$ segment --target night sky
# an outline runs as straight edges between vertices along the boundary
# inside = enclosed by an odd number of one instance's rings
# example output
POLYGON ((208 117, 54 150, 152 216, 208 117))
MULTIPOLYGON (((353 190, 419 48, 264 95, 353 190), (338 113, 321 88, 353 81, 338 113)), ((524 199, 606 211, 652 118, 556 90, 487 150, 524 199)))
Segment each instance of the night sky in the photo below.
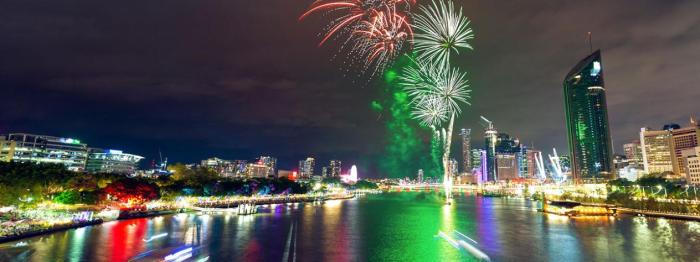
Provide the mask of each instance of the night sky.
MULTIPOLYGON (((318 49, 323 17, 316 16, 298 23, 297 19, 312 0, 189 0, 147 1, 0 0, 0 133, 25 132, 78 138, 92 146, 119 149, 147 157, 146 163, 158 156, 159 149, 174 162, 195 162, 213 156, 229 159, 253 159, 262 154, 279 157, 281 169, 296 168, 297 161, 311 155, 325 164, 330 157, 343 160, 346 167, 356 162, 362 172, 376 170, 376 158, 382 153, 386 137, 385 118, 370 110, 370 102, 381 97, 381 78, 368 82, 342 70, 342 60, 332 58, 338 49, 337 41, 318 49)), ((588 53, 587 32, 593 32, 593 48, 602 50, 611 126, 616 151, 621 153, 621 144, 636 138, 641 126, 659 127, 669 121, 685 125, 690 115, 700 113, 700 1, 495 1, 454 1, 465 9, 475 31, 474 50, 461 55, 456 63, 470 74, 474 100, 456 126, 473 128, 474 147, 483 145, 479 114, 493 120, 498 130, 518 137, 526 144, 550 151, 552 146, 565 153, 566 143, 561 81, 568 70, 588 53)))

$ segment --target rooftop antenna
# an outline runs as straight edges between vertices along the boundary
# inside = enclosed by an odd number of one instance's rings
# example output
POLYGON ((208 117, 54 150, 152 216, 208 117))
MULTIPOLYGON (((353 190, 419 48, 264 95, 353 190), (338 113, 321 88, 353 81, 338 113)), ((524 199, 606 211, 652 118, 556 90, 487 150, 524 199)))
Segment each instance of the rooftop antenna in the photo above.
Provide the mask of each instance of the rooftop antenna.
POLYGON ((589 51, 591 54, 592 52, 592 34, 589 30, 588 35, 589 51))

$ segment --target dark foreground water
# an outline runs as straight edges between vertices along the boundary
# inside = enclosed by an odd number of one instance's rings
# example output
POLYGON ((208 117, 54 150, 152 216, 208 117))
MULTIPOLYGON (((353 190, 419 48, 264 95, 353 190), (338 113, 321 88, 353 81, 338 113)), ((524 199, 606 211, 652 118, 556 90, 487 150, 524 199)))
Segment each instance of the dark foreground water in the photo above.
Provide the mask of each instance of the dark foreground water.
POLYGON ((111 222, 96 226, 77 229, 0 245, 0 261, 176 261, 180 259, 188 261, 465 261, 475 260, 479 250, 495 261, 697 261, 700 255, 700 223, 651 218, 631 217, 592 219, 574 219, 537 213, 537 203, 521 199, 485 198, 461 195, 453 206, 442 206, 436 193, 391 193, 380 195, 372 195, 345 201, 328 201, 322 204, 279 205, 262 208, 262 213, 252 216, 184 214, 162 217, 111 222), (472 246, 471 252, 458 242, 472 246), (441 230, 445 237, 437 236, 441 230))

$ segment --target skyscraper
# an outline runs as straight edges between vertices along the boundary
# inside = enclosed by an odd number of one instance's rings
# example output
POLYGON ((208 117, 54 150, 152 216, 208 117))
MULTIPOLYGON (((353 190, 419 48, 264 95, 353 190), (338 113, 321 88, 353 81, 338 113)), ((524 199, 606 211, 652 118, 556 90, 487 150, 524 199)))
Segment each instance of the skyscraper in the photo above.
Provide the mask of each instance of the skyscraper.
POLYGON ((565 106, 565 110, 569 149, 571 158, 571 171, 575 181, 595 179, 613 179, 613 170, 611 140, 608 121, 608 117, 602 66, 601 54, 598 50, 579 62, 566 76, 563 83, 565 106))
POLYGON ((684 177, 686 176, 686 169, 684 163, 685 159, 682 152, 685 150, 693 149, 698 146, 698 142, 700 139, 700 128, 694 118, 691 118, 689 126, 680 128, 674 128, 670 130, 672 137, 674 152, 676 160, 674 163, 677 166, 673 169, 678 171, 677 175, 684 177))
POLYGON ((627 159, 630 165, 639 166, 643 165, 642 156, 642 152, 641 145, 639 140, 635 140, 630 143, 627 143, 623 145, 623 149, 625 156, 627 159))
POLYGON ((485 132, 485 159, 481 162, 483 171, 487 171, 484 174, 486 181, 497 181, 496 156, 496 149, 498 132, 490 122, 489 125, 485 132))
POLYGON ((315 159, 311 157, 308 157, 308 158, 299 162, 299 174, 301 178, 307 178, 305 179, 311 178, 314 174, 315 159))
POLYGON ((341 166, 342 162, 339 160, 330 160, 329 166, 329 170, 328 175, 331 177, 340 177, 340 176, 342 172, 341 166))
POLYGON ((675 151, 673 147, 672 136, 671 131, 667 130, 651 130, 647 128, 641 128, 640 137, 644 169, 646 174, 654 173, 673 172, 678 174, 678 170, 673 170, 678 167, 677 160, 674 156, 675 151))
POLYGON ((467 129, 463 128, 464 129, 461 129, 460 135, 462 139, 462 148, 463 172, 466 173, 470 173, 472 169, 471 152, 470 137, 471 129, 467 129))

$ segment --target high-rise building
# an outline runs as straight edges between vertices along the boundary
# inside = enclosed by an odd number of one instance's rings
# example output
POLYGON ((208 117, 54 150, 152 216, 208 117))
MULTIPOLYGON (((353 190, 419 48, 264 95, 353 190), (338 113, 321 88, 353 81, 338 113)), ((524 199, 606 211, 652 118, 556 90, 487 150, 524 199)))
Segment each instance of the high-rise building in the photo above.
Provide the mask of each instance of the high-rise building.
POLYGON ((471 129, 467 129, 463 128, 464 129, 461 129, 460 135, 462 139, 462 157, 463 165, 462 165, 464 174, 465 173, 470 173, 473 167, 471 155, 471 146, 470 142, 471 136, 471 129))
POLYGON ((683 151, 686 150, 691 149, 691 150, 698 146, 698 142, 700 139, 700 126, 698 126, 697 121, 691 117, 689 126, 685 127, 678 127, 677 125, 675 126, 679 128, 670 128, 673 143, 674 153, 676 160, 674 164, 678 165, 673 169, 678 171, 677 175, 684 177, 686 176, 686 171, 684 163, 683 151))
POLYGON ((667 130, 651 130, 648 128, 642 128, 640 132, 640 139, 642 151, 644 170, 646 174, 655 173, 672 172, 678 175, 678 171, 673 169, 678 166, 677 159, 674 155, 675 151, 673 147, 672 136, 671 131, 667 130))
POLYGON ((423 169, 419 169, 417 174, 417 178, 416 179, 417 183, 423 183, 424 176, 424 172, 423 169))
POLYGON ((695 185, 700 185, 700 147, 695 147, 691 149, 686 149, 682 152, 684 159, 683 163, 686 171, 685 176, 686 181, 690 184, 695 185))
POLYGON ((497 153, 496 156, 497 170, 498 180, 504 181, 509 180, 517 179, 519 176, 518 158, 517 160, 516 154, 506 153, 497 153))
POLYGON ((331 160, 329 164, 329 173, 328 175, 332 177, 340 177, 340 176, 342 172, 342 162, 339 160, 331 160))
POLYGON ((87 145, 76 139, 23 133, 14 133, 4 136, 0 136, 0 160, 20 162, 46 163, 63 164, 68 170, 75 171, 84 171, 88 156, 88 150, 87 145))
POLYGON ((215 172, 219 175, 223 177, 232 177, 236 175, 236 167, 231 161, 222 159, 215 157, 211 157, 200 162, 201 166, 209 169, 215 172))
POLYGON ((270 171, 272 168, 269 166, 262 163, 258 161, 259 162, 252 163, 248 163, 246 166, 246 177, 251 178, 264 178, 269 177, 271 172, 270 171))
POLYGON ((579 62, 566 76, 563 83, 565 106, 566 123, 568 134, 568 140, 572 166, 571 170, 574 181, 597 179, 612 179, 614 175, 613 171, 611 139, 610 135, 601 54, 598 50, 579 62))
POLYGON ((459 165, 457 160, 452 158, 450 158, 448 164, 449 170, 451 175, 454 176, 458 175, 458 165, 459 165))
POLYGON ((145 157, 124 153, 123 151, 110 149, 106 150, 97 148, 89 148, 89 153, 86 165, 86 171, 93 173, 107 173, 131 175, 136 173, 138 162, 145 157))
POLYGON ((313 177, 314 173, 315 159, 311 157, 309 157, 304 160, 299 161, 299 175, 301 178, 308 179, 313 177))
POLYGON ((268 166, 270 168, 268 176, 272 177, 276 177, 275 176, 277 169, 277 160, 275 157, 267 156, 260 156, 258 160, 258 163, 261 164, 268 166))
POLYGON ((623 149, 625 157, 629 161, 629 165, 638 166, 639 166, 643 165, 643 161, 641 145, 639 140, 635 140, 630 143, 627 143, 623 145, 623 149))
POLYGON ((471 150, 471 162, 473 169, 477 169, 481 168, 482 165, 481 160, 482 151, 484 151, 485 150, 476 148, 471 150))
POLYGON ((490 122, 485 132, 485 153, 486 158, 482 162, 482 168, 485 172, 486 181, 497 181, 498 178, 496 164, 496 148, 498 141, 498 132, 493 126, 490 122))
POLYGON ((526 153, 527 166, 527 172, 526 176, 523 177, 527 178, 537 178, 537 167, 536 156, 541 153, 541 151, 530 148, 529 148, 526 153))

